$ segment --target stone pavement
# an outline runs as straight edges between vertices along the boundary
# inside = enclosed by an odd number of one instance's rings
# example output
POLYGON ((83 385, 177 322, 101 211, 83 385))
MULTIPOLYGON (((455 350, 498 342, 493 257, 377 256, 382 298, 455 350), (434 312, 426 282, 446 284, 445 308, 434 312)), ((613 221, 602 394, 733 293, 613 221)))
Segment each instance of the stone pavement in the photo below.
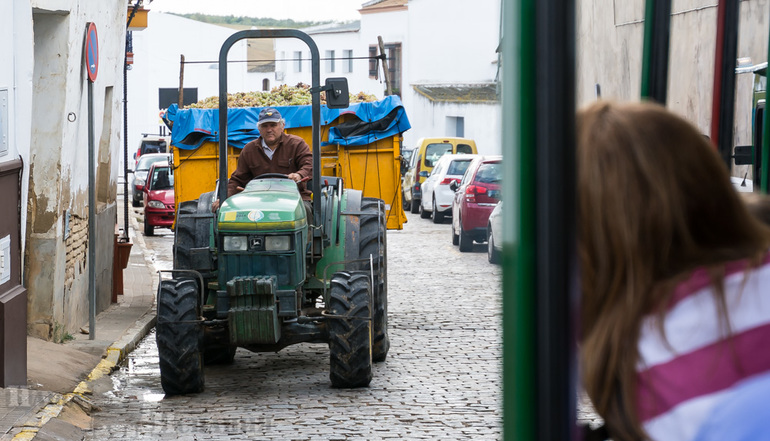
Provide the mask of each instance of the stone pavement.
MULTIPOLYGON (((79 440, 84 438, 84 431, 88 426, 90 383, 113 371, 142 338, 151 330, 155 322, 154 301, 158 277, 154 274, 152 263, 146 256, 146 249, 143 236, 135 233, 140 229, 135 217, 131 216, 128 234, 133 244, 127 267, 123 272, 124 292, 109 308, 97 315, 94 340, 83 334, 74 335, 74 340, 59 344, 28 337, 28 388, 0 388, 0 440, 79 440)), ((119 216, 118 225, 123 226, 123 206, 122 195, 118 197, 119 216)))

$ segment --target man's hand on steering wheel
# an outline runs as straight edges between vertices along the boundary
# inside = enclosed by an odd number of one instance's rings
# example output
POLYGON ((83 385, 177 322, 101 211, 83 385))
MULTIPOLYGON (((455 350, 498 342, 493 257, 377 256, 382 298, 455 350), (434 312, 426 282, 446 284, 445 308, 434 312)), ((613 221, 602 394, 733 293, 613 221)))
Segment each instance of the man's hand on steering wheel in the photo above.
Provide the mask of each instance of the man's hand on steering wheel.
POLYGON ((292 180, 297 183, 301 181, 302 177, 297 173, 289 173, 287 176, 287 178, 292 180))

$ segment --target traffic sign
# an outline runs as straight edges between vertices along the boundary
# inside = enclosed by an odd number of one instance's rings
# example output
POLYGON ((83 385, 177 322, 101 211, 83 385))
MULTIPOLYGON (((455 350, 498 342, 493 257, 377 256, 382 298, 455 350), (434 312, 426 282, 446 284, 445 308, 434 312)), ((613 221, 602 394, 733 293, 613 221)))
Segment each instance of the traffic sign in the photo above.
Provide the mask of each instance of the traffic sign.
POLYGON ((98 73, 99 55, 97 32, 95 23, 91 22, 87 24, 86 43, 85 47, 86 51, 85 57, 87 65, 88 78, 91 82, 95 82, 98 73))

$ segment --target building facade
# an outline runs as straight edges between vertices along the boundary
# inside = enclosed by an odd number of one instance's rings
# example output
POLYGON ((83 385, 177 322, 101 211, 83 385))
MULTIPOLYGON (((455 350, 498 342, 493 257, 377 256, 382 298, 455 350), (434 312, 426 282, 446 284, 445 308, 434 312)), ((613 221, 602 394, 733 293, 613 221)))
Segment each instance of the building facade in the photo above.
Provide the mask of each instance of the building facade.
MULTIPOLYGON (((125 2, 104 2, 97 0, 11 0, 0 4, 0 54, 6 62, 0 69, 0 97, 4 97, 7 119, 0 122, 7 147, 0 156, 0 168, 11 163, 20 164, 21 178, 12 184, 2 180, 0 194, 19 194, 19 218, 15 228, 20 239, 18 245, 12 245, 11 274, 18 275, 27 295, 25 332, 40 338, 57 340, 87 324, 89 319, 89 264, 95 267, 96 310, 101 311, 110 305, 112 285, 112 267, 117 210, 118 155, 120 151, 122 111, 122 79, 127 7, 125 2), (92 85, 92 99, 89 104, 84 49, 87 23, 96 24, 99 56, 97 76, 92 85), (93 120, 95 171, 95 182, 89 183, 88 119, 93 120), (95 189, 95 217, 89 220, 89 184, 95 189), (95 248, 96 261, 88 262, 88 243, 95 248), (97 237, 89 238, 89 221, 95 224, 97 237)), ((7 285, 0 283, 0 297, 7 285)))

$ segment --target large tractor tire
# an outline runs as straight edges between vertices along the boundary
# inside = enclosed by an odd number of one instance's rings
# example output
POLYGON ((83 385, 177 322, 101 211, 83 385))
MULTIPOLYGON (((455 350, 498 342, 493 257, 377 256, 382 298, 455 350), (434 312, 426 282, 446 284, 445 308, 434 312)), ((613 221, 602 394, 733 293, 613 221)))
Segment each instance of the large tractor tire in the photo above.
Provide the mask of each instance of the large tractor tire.
POLYGON ((177 211, 173 249, 174 269, 186 269, 199 271, 205 279, 214 268, 212 262, 200 258, 200 254, 193 251, 204 249, 209 247, 211 228, 214 216, 210 209, 214 196, 213 192, 201 194, 199 199, 180 203, 177 211))
POLYGON ((166 394, 175 395, 201 392, 204 388, 203 357, 201 351, 203 329, 197 313, 197 305, 198 287, 195 281, 191 279, 172 280, 162 280, 158 301, 156 333, 162 387, 166 394))
POLYGON ((372 326, 373 340, 373 358, 375 362, 385 361, 390 345, 388 333, 387 300, 387 261, 386 222, 384 201, 380 199, 363 197, 361 207, 360 225, 359 242, 359 259, 367 259, 359 268, 368 272, 370 268, 369 259, 371 254, 373 265, 372 295, 373 299, 373 322, 372 326))
POLYGON ((344 388, 367 387, 372 380, 372 329, 370 317, 371 305, 369 287, 369 275, 364 272, 352 271, 350 272, 338 272, 332 275, 328 311, 332 317, 328 320, 330 359, 330 379, 334 387, 344 388))

